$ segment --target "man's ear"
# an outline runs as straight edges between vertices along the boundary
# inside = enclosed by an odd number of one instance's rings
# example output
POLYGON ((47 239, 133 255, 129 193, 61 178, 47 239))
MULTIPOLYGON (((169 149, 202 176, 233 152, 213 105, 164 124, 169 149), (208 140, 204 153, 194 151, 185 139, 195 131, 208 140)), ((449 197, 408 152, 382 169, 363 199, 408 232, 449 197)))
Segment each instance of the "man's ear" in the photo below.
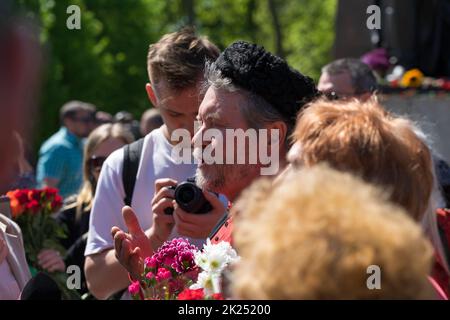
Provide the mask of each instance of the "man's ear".
POLYGON ((146 91, 150 101, 155 108, 158 108, 157 98, 155 93, 150 83, 147 83, 145 87, 146 91))
POLYGON ((267 125, 267 127, 269 136, 268 137, 268 142, 270 146, 272 143, 276 143, 281 147, 283 146, 286 139, 287 131, 287 126, 285 122, 283 121, 277 121, 267 125), (278 130, 278 141, 272 141, 272 130, 278 130))

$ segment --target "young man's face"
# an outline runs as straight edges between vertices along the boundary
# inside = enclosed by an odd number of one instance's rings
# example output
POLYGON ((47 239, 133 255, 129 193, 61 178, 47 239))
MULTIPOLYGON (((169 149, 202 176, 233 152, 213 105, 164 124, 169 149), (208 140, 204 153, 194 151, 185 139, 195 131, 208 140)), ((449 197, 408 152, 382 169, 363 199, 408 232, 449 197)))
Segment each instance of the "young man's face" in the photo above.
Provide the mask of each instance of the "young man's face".
POLYGON ((168 138, 170 138, 174 130, 179 129, 185 129, 189 131, 192 137, 194 133, 194 122, 198 113, 199 106, 202 98, 200 90, 200 85, 187 88, 176 91, 168 88, 164 80, 161 80, 157 86, 152 86, 148 83, 146 88, 150 99, 154 106, 159 109, 162 118, 167 129, 168 138))

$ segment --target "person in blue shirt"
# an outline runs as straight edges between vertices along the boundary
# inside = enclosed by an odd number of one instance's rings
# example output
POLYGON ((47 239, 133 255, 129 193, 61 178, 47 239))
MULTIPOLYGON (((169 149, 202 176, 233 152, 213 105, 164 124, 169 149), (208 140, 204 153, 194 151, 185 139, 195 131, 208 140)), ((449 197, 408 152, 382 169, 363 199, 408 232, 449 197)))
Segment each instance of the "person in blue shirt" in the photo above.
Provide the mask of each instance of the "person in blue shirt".
POLYGON ((83 139, 88 136, 95 126, 95 115, 96 109, 94 105, 79 101, 70 101, 63 105, 60 111, 60 120, 62 125, 58 132, 57 132, 44 142, 39 151, 39 158, 37 166, 37 181, 40 187, 50 187, 57 188, 62 197, 65 198, 78 192, 82 183, 83 139))

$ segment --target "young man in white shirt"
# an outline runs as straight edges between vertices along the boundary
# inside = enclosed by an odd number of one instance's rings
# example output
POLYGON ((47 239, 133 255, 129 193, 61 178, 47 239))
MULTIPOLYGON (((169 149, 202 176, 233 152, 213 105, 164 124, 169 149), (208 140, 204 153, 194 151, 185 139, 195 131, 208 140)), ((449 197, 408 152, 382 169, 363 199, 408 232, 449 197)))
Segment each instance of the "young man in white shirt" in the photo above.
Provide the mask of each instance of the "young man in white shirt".
MULTIPOLYGON (((166 200, 152 205, 152 198, 159 189, 154 180, 170 177, 173 185, 195 175, 196 164, 178 164, 171 156, 172 148, 180 141, 171 141, 171 135, 173 131, 180 128, 186 129, 193 135, 194 123, 202 97, 201 92, 204 68, 206 61, 214 61, 220 53, 216 46, 205 38, 198 37, 190 28, 163 36, 158 42, 150 46, 148 56, 148 70, 150 82, 145 86, 151 103, 159 109, 164 122, 163 126, 147 135, 144 139, 131 205, 139 222, 156 246, 162 244, 162 240, 175 223, 172 216, 163 214, 164 209, 172 206, 172 202, 166 200)), ((116 226, 127 229, 121 212, 124 205, 125 191, 122 179, 124 150, 122 149, 113 153, 105 162, 100 175, 90 219, 90 229, 85 253, 86 257, 85 270, 89 290, 99 299, 104 299, 127 287, 129 283, 127 271, 122 267, 115 257, 113 239, 111 235, 111 227, 116 226)), ((189 239, 195 244, 200 245, 205 239, 189 239)), ((174 231, 171 236, 178 236, 174 231)))

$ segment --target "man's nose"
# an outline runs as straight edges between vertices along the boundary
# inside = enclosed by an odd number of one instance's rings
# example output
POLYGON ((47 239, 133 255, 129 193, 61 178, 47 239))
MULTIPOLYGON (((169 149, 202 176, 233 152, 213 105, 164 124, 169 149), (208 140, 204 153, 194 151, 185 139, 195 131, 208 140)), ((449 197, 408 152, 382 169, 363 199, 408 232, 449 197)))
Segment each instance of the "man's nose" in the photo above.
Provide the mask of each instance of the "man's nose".
POLYGON ((206 146, 210 143, 209 141, 205 141, 203 138, 203 134, 204 130, 203 128, 199 128, 195 134, 194 134, 192 139, 191 142, 194 147, 197 146, 205 147, 206 146))

